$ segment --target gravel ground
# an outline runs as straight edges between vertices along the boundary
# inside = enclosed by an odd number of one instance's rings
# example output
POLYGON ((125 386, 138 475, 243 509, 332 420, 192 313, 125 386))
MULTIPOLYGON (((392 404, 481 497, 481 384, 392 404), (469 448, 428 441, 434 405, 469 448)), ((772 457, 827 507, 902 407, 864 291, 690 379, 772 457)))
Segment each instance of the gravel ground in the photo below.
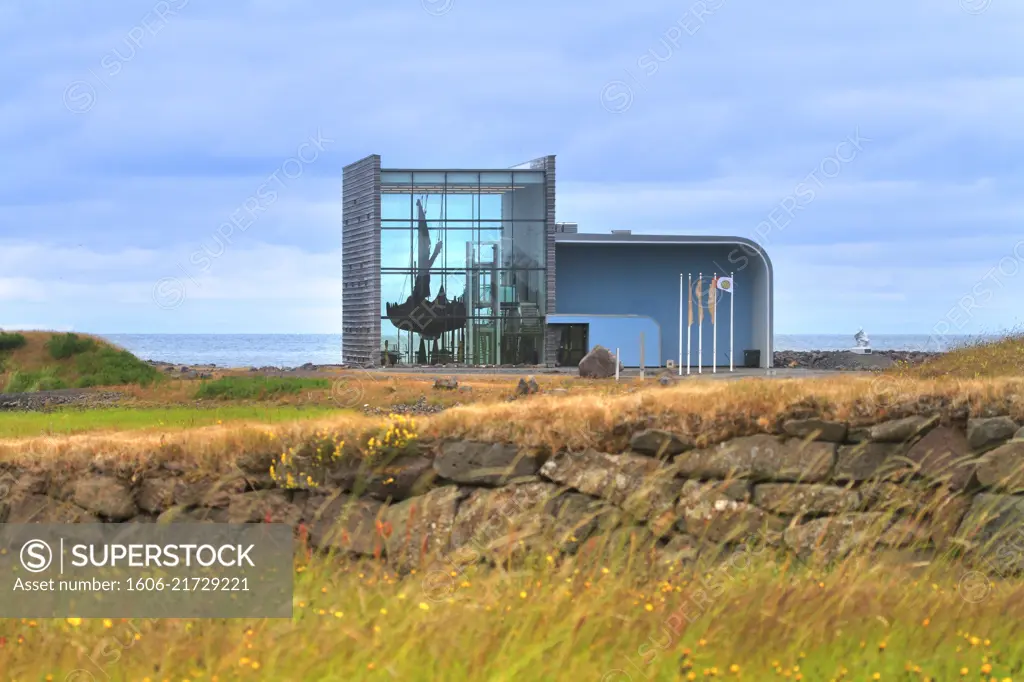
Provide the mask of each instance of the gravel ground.
POLYGON ((123 395, 119 393, 110 391, 92 391, 77 389, 61 389, 63 390, 45 391, 30 393, 0 393, 0 411, 41 411, 63 406, 95 407, 113 405, 123 399, 123 395))

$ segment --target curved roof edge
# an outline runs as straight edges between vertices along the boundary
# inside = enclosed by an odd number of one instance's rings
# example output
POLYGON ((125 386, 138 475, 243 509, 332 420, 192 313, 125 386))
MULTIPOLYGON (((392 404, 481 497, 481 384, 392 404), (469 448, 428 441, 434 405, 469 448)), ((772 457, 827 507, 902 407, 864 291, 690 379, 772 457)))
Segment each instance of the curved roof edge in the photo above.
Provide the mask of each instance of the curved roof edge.
POLYGON ((741 246, 760 256, 766 264, 769 276, 774 279, 773 263, 764 248, 749 238, 741 237, 697 235, 655 235, 631 234, 575 233, 554 233, 555 243, 593 244, 720 244, 741 246))

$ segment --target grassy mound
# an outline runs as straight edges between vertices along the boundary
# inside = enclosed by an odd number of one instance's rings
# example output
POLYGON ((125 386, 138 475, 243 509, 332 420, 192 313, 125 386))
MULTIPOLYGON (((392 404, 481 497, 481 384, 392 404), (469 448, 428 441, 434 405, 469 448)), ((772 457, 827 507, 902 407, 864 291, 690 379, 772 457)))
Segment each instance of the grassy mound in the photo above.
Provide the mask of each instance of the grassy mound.
POLYGON ((1018 376, 1024 375, 1024 331, 1015 331, 996 341, 980 341, 969 343, 915 367, 909 368, 899 368, 895 371, 912 376, 923 378, 949 377, 967 379, 1018 376))
POLYGON ((162 376, 157 370, 125 350, 117 348, 99 338, 71 333, 56 334, 51 332, 0 333, 0 387, 8 393, 102 386, 138 385, 147 386, 160 380, 162 376))

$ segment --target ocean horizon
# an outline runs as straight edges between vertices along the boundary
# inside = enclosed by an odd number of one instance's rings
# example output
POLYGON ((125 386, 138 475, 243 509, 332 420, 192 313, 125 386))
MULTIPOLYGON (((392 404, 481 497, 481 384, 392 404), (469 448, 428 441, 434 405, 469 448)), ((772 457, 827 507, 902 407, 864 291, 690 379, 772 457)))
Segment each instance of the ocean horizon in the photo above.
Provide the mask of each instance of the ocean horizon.
MULTIPOLYGON (((188 365, 216 365, 222 367, 273 367, 290 368, 309 363, 317 365, 341 364, 341 334, 102 334, 96 334, 131 352, 142 359, 188 365)), ((892 350, 942 352, 968 343, 997 337, 949 335, 940 337, 926 334, 881 334, 869 336, 874 350, 892 350)), ((776 351, 824 351, 848 349, 855 345, 852 334, 777 334, 774 339, 776 351)))

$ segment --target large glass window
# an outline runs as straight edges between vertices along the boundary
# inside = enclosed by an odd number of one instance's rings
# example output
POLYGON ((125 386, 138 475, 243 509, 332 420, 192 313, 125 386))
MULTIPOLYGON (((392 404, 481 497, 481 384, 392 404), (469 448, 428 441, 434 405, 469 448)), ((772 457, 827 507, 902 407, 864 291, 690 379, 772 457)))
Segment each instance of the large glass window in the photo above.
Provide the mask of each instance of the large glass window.
POLYGON ((540 364, 542 357, 546 254, 544 171, 443 172, 439 171, 382 171, 381 292, 382 361, 407 363, 540 364))

